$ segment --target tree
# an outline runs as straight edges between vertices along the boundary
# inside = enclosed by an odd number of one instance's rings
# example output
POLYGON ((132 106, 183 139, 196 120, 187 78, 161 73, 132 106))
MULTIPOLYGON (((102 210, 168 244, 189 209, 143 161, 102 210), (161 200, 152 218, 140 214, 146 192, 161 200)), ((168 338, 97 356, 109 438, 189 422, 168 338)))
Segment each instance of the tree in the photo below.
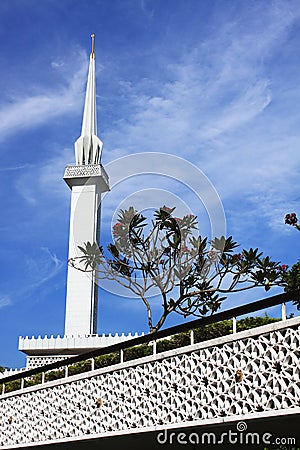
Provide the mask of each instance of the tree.
MULTIPOLYGON (((297 263, 293 264, 293 266, 285 273, 284 278, 286 284, 285 289, 285 291, 291 291, 300 289, 300 258, 297 263)), ((296 299, 293 303, 297 305, 297 308, 299 311, 300 307, 300 301, 296 299)))
POLYGON ((240 253, 236 252, 238 245, 231 237, 215 237, 212 241, 197 235, 197 218, 193 215, 186 215, 181 218, 173 217, 174 209, 164 206, 155 211, 152 218, 148 219, 132 207, 119 212, 118 221, 113 227, 114 242, 106 246, 110 256, 106 256, 104 250, 95 243, 88 242, 79 248, 83 255, 70 259, 69 264, 79 270, 93 273, 96 278, 114 280, 140 298, 145 305, 150 333, 161 328, 170 313, 175 312, 185 317, 193 315, 199 317, 216 312, 229 293, 244 291, 256 287, 263 287, 267 291, 273 286, 283 284, 287 267, 271 260, 269 256, 264 256, 257 248, 243 249, 240 253), (161 314, 155 322, 153 315, 153 290, 160 295, 162 302, 161 314))
MULTIPOLYGON (((285 291, 289 291, 296 290, 300 289, 300 258, 297 263, 296 263, 287 271, 286 272, 284 276, 284 280, 286 284, 285 287, 285 291)), ((298 230, 300 231, 300 226, 298 223, 298 219, 296 213, 290 213, 285 215, 285 223, 294 227, 298 230)), ((300 300, 296 300, 292 303, 296 305, 298 310, 300 310, 300 300)))

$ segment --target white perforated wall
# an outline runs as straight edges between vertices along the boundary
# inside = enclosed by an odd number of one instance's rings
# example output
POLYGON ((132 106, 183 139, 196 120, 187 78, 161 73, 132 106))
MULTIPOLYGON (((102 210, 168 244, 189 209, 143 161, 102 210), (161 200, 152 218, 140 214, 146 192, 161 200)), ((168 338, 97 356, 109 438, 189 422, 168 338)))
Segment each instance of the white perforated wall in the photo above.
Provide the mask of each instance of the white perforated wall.
POLYGON ((19 443, 38 442, 83 436, 114 431, 130 430, 158 425, 167 425, 198 420, 231 416, 289 409, 299 406, 300 391, 299 378, 299 359, 300 337, 299 318, 286 321, 290 326, 279 323, 263 327, 264 333, 259 335, 259 329, 244 332, 177 350, 108 368, 58 381, 2 396, 0 400, 1 411, 0 422, 1 435, 0 444, 3 448, 19 443))

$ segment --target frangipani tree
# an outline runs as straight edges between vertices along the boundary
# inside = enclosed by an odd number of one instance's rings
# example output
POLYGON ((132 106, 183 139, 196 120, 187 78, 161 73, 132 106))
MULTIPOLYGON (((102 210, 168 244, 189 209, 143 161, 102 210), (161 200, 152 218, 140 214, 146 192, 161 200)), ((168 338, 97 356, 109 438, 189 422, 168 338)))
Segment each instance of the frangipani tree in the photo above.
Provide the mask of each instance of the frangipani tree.
POLYGON ((174 209, 164 206, 155 211, 152 218, 148 219, 132 207, 119 211, 118 220, 113 227, 113 241, 107 247, 110 256, 106 257, 102 247, 95 243, 86 242, 79 248, 83 255, 69 260, 69 264, 80 270, 93 273, 96 278, 113 280, 129 290, 144 303, 147 313, 148 324, 150 332, 155 332, 161 328, 169 314, 175 312, 186 317, 193 315, 199 317, 216 312, 229 293, 245 291, 257 287, 263 287, 267 291, 273 286, 282 285, 287 267, 271 260, 256 248, 244 249, 237 253, 238 244, 231 237, 217 236, 211 241, 197 234, 198 227, 196 215, 186 215, 182 218, 174 217, 174 209), (154 323, 153 306, 153 291, 161 296, 161 314, 154 323))

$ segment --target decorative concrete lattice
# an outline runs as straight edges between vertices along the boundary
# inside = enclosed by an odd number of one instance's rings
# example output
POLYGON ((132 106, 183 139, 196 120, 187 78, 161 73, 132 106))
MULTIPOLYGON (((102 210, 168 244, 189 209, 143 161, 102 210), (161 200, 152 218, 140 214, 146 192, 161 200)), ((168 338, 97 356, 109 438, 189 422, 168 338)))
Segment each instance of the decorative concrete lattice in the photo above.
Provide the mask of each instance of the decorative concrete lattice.
MULTIPOLYGON (((66 359, 68 355, 64 355, 65 356, 27 356, 26 363, 26 368, 29 369, 40 367, 44 365, 53 363, 58 361, 62 361, 66 359)), ((73 356, 71 355, 69 355, 69 356, 73 356)))
POLYGON ((65 170, 64 178, 81 177, 99 176, 103 176, 104 172, 103 167, 99 164, 90 164, 88 165, 79 165, 67 166, 65 170))
POLYGON ((0 445, 4 447, 14 444, 62 439, 114 431, 130 430, 158 425, 165 425, 247 414, 256 415, 260 412, 289 409, 299 406, 300 391, 299 380, 299 356, 300 338, 299 321, 291 327, 283 328, 279 327, 260 335, 241 333, 243 339, 231 336, 215 340, 216 346, 200 343, 188 348, 175 350, 171 353, 149 357, 142 360, 99 370, 92 374, 87 375, 81 374, 72 379, 56 381, 49 386, 30 388, 23 392, 4 395, 0 400, 1 409, 0 424, 1 434, 0 445))

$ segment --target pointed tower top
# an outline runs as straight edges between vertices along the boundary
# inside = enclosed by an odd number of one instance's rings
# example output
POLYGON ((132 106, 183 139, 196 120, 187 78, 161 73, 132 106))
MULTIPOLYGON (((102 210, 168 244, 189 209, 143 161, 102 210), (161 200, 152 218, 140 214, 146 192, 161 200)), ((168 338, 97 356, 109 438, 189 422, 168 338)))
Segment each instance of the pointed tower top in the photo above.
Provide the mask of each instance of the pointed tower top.
POLYGON ((95 59, 95 52, 94 54, 95 46, 95 34, 91 34, 92 42, 92 47, 90 57, 91 59, 95 59))
POLYGON ((92 47, 90 57, 88 77, 85 100, 84 111, 83 115, 81 135, 75 143, 75 148, 76 164, 80 165, 99 164, 101 156, 102 148, 103 144, 97 136, 97 125, 96 102, 95 56, 95 48, 94 43, 95 35, 91 34, 92 42, 92 47))

